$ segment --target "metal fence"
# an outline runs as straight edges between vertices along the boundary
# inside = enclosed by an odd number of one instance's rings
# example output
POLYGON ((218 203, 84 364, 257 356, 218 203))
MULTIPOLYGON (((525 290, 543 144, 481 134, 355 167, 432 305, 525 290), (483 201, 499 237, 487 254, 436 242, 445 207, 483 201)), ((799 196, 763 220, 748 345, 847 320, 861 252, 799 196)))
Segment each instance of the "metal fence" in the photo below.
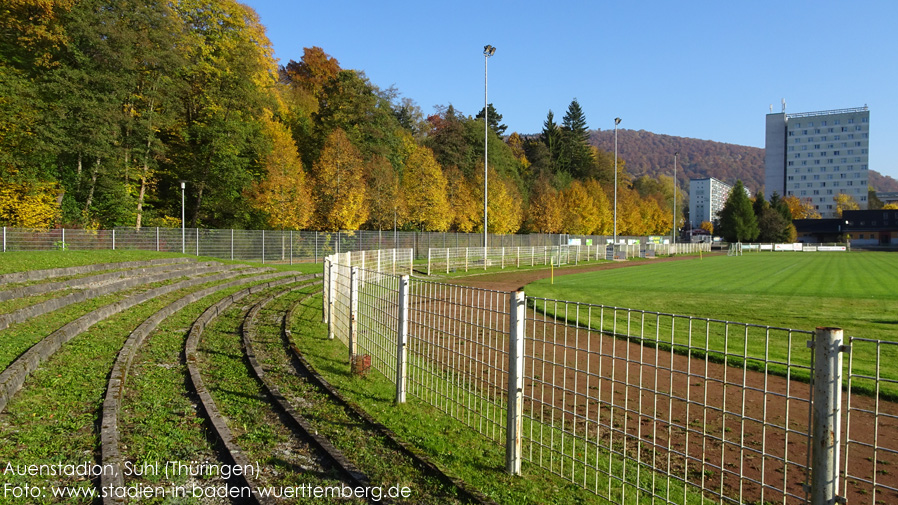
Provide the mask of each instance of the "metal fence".
POLYGON ((348 331, 351 359, 365 358, 397 386, 397 401, 404 401, 406 391, 505 447, 508 472, 520 473, 522 461, 545 469, 615 503, 639 502, 686 503, 709 501, 720 503, 890 503, 898 501, 898 406, 894 401, 897 381, 882 378, 879 371, 898 354, 898 343, 851 338, 846 346, 840 330, 819 327, 815 332, 690 317, 557 300, 430 282, 362 270, 345 255, 330 257, 325 264, 332 276, 351 279, 333 282, 324 306, 341 306, 328 321, 335 332, 348 331), (849 357, 843 380, 842 355, 849 357))
MULTIPOLYGON (((336 253, 369 251, 387 249, 413 249, 415 259, 426 259, 430 248, 474 248, 483 246, 483 235, 466 233, 361 230, 340 232, 174 228, 143 227, 139 230, 132 227, 120 227, 109 230, 59 229, 42 230, 2 227, 2 251, 133 249, 191 254, 226 259, 284 263, 321 261, 325 256, 336 253)), ((580 242, 585 247, 603 247, 612 237, 538 233, 513 235, 488 235, 490 248, 516 248, 557 246, 580 242)), ((618 237, 625 243, 639 241, 643 250, 650 241, 648 237, 618 237)), ((639 250, 639 246, 629 245, 629 250, 639 250)), ((670 247, 667 243, 650 247, 670 247)))
POLYGON ((680 244, 620 244, 615 246, 603 244, 591 245, 529 246, 495 247, 429 248, 427 254, 427 275, 442 272, 449 273, 459 270, 486 269, 490 267, 514 267, 542 265, 564 265, 601 260, 626 259, 635 257, 646 258, 661 254, 666 255, 710 252, 710 243, 680 244))

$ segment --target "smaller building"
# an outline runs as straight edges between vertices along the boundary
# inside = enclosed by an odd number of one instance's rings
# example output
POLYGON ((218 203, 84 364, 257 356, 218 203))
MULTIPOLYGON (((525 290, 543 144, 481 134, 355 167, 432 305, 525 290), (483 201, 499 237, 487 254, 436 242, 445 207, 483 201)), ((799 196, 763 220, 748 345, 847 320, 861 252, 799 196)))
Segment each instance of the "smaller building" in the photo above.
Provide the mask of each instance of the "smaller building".
POLYGON ((689 206, 690 224, 692 229, 699 228, 704 221, 713 222, 717 219, 718 214, 723 207, 733 187, 713 177, 700 179, 690 179, 690 201, 689 206))
POLYGON ((797 230, 799 242, 816 243, 844 242, 847 236, 853 246, 898 246, 898 210, 845 210, 842 218, 822 219, 805 219, 792 221, 797 230))
POLYGON ((898 204, 898 192, 877 192, 876 197, 881 201, 883 205, 892 204, 898 204))

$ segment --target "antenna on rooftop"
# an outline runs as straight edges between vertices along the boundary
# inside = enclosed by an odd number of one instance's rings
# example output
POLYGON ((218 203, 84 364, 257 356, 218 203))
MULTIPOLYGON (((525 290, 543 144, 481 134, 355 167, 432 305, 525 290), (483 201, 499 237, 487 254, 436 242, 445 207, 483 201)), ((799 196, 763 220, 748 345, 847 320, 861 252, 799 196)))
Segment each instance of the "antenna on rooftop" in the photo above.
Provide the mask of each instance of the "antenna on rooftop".
POLYGON ((772 113, 773 109, 773 107, 771 103, 769 106, 770 113, 772 113))
POLYGON ((786 101, 784 97, 782 100, 782 112, 785 113, 786 109, 786 101))

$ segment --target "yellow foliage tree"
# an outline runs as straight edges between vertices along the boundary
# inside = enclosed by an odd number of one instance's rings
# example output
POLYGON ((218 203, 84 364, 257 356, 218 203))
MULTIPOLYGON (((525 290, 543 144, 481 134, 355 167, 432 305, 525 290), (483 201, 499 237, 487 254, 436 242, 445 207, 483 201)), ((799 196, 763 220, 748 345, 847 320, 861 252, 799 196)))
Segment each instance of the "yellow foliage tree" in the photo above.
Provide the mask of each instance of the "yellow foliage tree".
POLYGON ((391 228, 395 224, 399 224, 399 216, 404 213, 404 203, 398 175, 389 161, 384 156, 374 155, 367 165, 369 221, 373 228, 378 229, 391 228))
POLYGON ((316 204, 314 219, 314 225, 319 229, 328 231, 355 230, 368 219, 367 195, 364 177, 364 164, 357 148, 352 144, 343 130, 338 128, 329 135, 319 158, 314 166, 315 178, 315 189, 314 196, 316 204))
POLYGON ((840 193, 835 195, 833 199, 836 204, 836 214, 841 218, 844 210, 859 210, 859 205, 851 195, 844 193, 840 193))
POLYGON ((406 197, 405 221, 424 231, 447 231, 452 221, 451 211, 447 198, 447 181, 440 166, 429 148, 416 146, 410 153, 406 160, 402 184, 403 191, 406 197))
POLYGON ((272 150, 262 159, 266 173, 263 179, 252 184, 246 195, 252 206, 266 213, 269 225, 277 229, 302 229, 308 224, 313 208, 305 173, 297 149, 288 129, 282 124, 269 118, 263 119, 263 130, 272 142, 272 150))
POLYGON ((475 199, 475 191, 470 183, 461 170, 453 166, 443 171, 447 179, 447 199, 451 208, 452 220, 452 228, 459 232, 469 233, 478 228, 478 216, 482 223, 481 202, 475 199))
POLYGON ((553 186, 550 177, 546 174, 542 174, 535 182, 531 191, 528 213, 528 221, 530 230, 541 233, 559 233, 562 228, 562 206, 558 191, 553 186))
POLYGON ((703 221, 700 225, 700 229, 707 231, 709 234, 713 235, 714 230, 714 226, 712 222, 708 221, 703 221))
POLYGON ((653 235, 669 233, 672 225, 673 218, 672 214, 662 209, 658 201, 652 197, 648 197, 641 200, 641 212, 643 220, 643 235, 653 235))
POLYGON ((640 198, 638 192, 625 186, 618 188, 618 236, 637 236, 645 234, 640 198))
POLYGON ((490 176, 493 183, 489 185, 488 218, 489 232, 497 234, 509 234, 519 232, 523 221, 523 208, 521 196, 517 188, 511 180, 501 177, 495 172, 491 172, 490 176))
POLYGON ((803 201, 794 195, 790 195, 783 198, 782 200, 788 207, 794 219, 820 219, 821 215, 818 213, 809 199, 803 201))
POLYGON ((8 226, 39 229, 49 229, 55 222, 59 213, 57 202, 58 186, 54 183, 15 183, 0 181, 0 221, 8 226))
MULTIPOLYGON (((505 234, 514 233, 520 230, 523 219, 523 205, 520 193, 513 182, 501 176, 494 168, 490 166, 488 178, 488 233, 505 234)), ((477 170, 474 183, 476 187, 476 197, 479 202, 483 202, 483 177, 482 170, 477 170)), ((481 204, 477 215, 478 223, 477 230, 482 232, 483 217, 481 204)))
POLYGON ((884 210, 898 210, 898 204, 894 203, 888 203, 890 204, 886 204, 881 208, 884 210))
POLYGON ((594 200, 588 193, 583 183, 575 179, 561 194, 563 204, 563 223, 562 232, 580 235, 589 235, 599 226, 601 217, 594 200))
POLYGON ((587 179, 584 184, 585 190, 593 200, 598 216, 597 226, 593 229, 591 233, 597 235, 610 235, 613 231, 613 213, 612 204, 608 199, 602 186, 596 179, 587 179))

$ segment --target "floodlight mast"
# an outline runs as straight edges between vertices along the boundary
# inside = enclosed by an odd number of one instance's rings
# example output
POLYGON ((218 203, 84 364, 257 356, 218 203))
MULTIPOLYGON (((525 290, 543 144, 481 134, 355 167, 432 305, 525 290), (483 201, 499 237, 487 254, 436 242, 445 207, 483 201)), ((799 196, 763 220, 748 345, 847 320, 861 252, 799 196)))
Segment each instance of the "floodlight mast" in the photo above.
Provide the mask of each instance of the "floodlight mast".
POLYGON ((486 45, 483 52, 485 59, 484 112, 485 133, 484 138, 484 201, 483 224, 483 234, 484 262, 486 258, 488 243, 488 228, 487 224, 488 204, 487 190, 488 188, 488 170, 487 166, 488 162, 488 114, 487 85, 488 74, 487 71, 487 62, 488 58, 495 54, 496 48, 490 45, 486 45))
POLYGON ((618 152, 617 131, 617 127, 621 121, 621 117, 616 117, 614 120, 614 174, 614 207, 613 230, 613 240, 612 249, 617 243, 617 188, 618 184, 617 165, 618 152))

